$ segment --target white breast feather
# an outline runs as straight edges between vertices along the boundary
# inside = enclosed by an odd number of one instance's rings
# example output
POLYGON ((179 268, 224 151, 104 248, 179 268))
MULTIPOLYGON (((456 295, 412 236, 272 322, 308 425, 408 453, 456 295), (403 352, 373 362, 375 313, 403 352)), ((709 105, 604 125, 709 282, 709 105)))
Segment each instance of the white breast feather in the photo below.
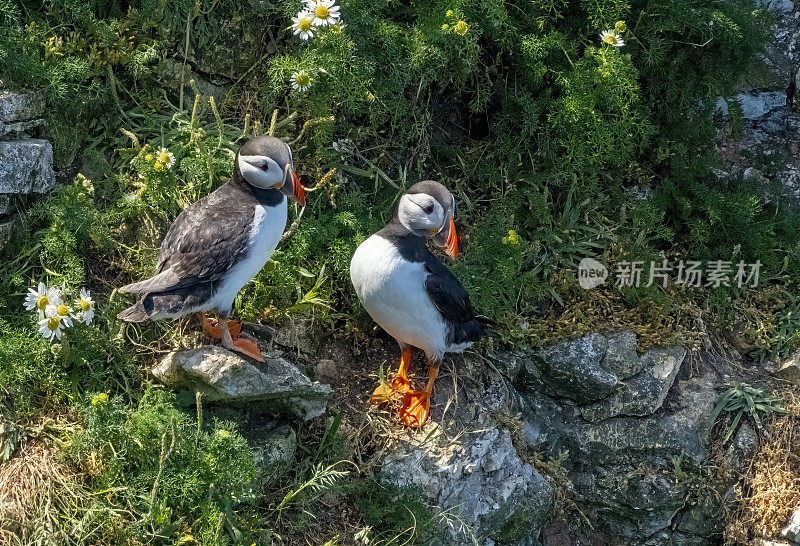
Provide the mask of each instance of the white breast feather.
POLYGON ((371 317, 388 333, 401 342, 423 349, 430 359, 440 359, 446 350, 446 326, 440 313, 429 298, 424 286, 427 275, 423 263, 406 261, 400 254, 397 248, 387 240, 377 235, 373 235, 358 247, 351 261, 350 272, 352 283, 360 300, 371 317))
POLYGON ((225 276, 210 302, 208 309, 217 308, 221 310, 227 310, 231 308, 234 300, 239 291, 260 271, 276 249, 287 223, 287 204, 285 196, 283 201, 274 207, 265 207, 260 204, 256 205, 252 225, 247 244, 249 249, 244 259, 238 262, 225 276))

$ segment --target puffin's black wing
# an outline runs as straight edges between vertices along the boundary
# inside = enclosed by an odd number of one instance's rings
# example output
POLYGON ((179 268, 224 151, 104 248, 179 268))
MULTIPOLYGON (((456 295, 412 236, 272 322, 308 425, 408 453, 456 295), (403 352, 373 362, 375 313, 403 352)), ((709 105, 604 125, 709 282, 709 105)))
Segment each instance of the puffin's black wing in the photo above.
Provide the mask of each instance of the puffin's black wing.
POLYGON ((123 287, 122 291, 130 293, 146 293, 159 292, 219 280, 247 251, 256 202, 253 196, 226 183, 218 189, 187 208, 174 221, 162 242, 157 267, 157 275, 144 281, 123 287))
POLYGON ((428 274, 425 283, 425 289, 431 300, 448 324, 449 336, 448 343, 456 343, 473 342, 492 333, 485 325, 490 321, 484 317, 477 316, 471 304, 468 293, 454 275, 432 254, 428 253, 424 261, 425 269, 428 274))

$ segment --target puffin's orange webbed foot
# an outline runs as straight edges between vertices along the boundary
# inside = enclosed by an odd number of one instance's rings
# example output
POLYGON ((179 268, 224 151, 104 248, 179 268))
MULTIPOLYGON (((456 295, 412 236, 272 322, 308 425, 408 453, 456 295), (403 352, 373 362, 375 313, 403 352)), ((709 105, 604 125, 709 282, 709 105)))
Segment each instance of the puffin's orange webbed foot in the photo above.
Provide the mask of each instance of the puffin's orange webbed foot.
POLYGON ((401 423, 405 426, 415 428, 423 426, 429 417, 430 409, 430 392, 424 390, 422 391, 412 391, 405 394, 400 408, 399 415, 401 423))
MULTIPOLYGON (((222 333, 217 320, 206 317, 205 313, 200 312, 198 315, 200 319, 203 331, 208 335, 214 339, 222 339, 222 333)), ((241 333, 242 326, 239 322, 228 320, 228 328, 231 336, 235 338, 241 333)))
POLYGON ((248 339, 242 338, 234 337, 232 350, 239 352, 260 362, 265 362, 265 358, 256 344, 248 339))
POLYGON ((371 401, 376 404, 383 404, 399 398, 406 393, 412 391, 411 383, 407 375, 411 352, 411 348, 404 348, 401 353, 401 362, 396 376, 388 383, 384 381, 374 390, 371 396, 371 401))
POLYGON ((424 390, 420 391, 410 391, 405 394, 400 408, 399 415, 401 423, 405 426, 414 428, 421 427, 427 422, 430 412, 430 401, 435 379, 438 375, 439 369, 438 364, 430 366, 428 382, 424 390))

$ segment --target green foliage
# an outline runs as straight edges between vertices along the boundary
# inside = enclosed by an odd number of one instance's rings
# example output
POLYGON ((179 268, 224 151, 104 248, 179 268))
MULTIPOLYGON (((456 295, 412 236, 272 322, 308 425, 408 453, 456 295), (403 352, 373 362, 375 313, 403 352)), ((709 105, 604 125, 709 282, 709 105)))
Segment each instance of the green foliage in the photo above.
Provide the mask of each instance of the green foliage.
POLYGON ((364 533, 370 544, 391 545, 400 545, 409 541, 415 544, 428 544, 438 537, 434 524, 434 518, 430 508, 418 490, 406 488, 399 488, 367 478, 362 478, 349 484, 346 490, 351 500, 362 514, 368 527, 364 533))
POLYGON ((237 506, 252 500, 257 473, 252 453, 246 441, 237 433, 234 423, 216 422, 207 427, 175 408, 173 395, 163 390, 147 387, 136 407, 130 408, 120 396, 110 397, 104 393, 88 396, 82 410, 85 418, 85 430, 74 437, 67 451, 70 457, 85 468, 90 475, 93 490, 107 492, 96 499, 108 516, 98 526, 93 542, 104 543, 113 538, 114 542, 149 541, 161 536, 176 540, 188 533, 206 538, 203 543, 223 544, 242 540, 248 524, 238 517, 237 506))
POLYGON ((733 419, 727 428, 723 443, 727 442, 735 432, 743 416, 747 416, 751 418, 758 429, 762 429, 762 416, 778 413, 786 413, 785 409, 778 398, 769 394, 763 389, 742 383, 730 387, 717 398, 716 404, 708 420, 709 427, 713 426, 722 412, 732 415, 733 419))

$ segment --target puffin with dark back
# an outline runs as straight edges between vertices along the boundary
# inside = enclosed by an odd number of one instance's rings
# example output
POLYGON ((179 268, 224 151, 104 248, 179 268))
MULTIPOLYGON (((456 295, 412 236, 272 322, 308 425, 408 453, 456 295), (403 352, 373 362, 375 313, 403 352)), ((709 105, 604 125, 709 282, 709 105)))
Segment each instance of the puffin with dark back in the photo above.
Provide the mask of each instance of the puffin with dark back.
POLYGON ((427 237, 453 258, 458 254, 457 234, 454 223, 455 203, 453 195, 442 185, 433 181, 425 181, 414 185, 401 198, 396 215, 388 225, 361 244, 353 255, 350 266, 351 281, 360 300, 371 317, 388 333, 397 340, 401 350, 399 370, 390 383, 380 385, 372 395, 373 401, 380 403, 400 398, 400 419, 406 426, 421 426, 428 419, 431 391, 445 352, 460 352, 491 332, 487 325, 492 321, 475 314, 466 291, 452 273, 427 249, 427 237), (424 350, 429 366, 429 377, 426 387, 421 391, 413 389, 407 376, 412 346, 424 350))
POLYGON ((122 292, 142 295, 138 302, 118 315, 121 320, 132 322, 178 317, 191 313, 198 313, 205 333, 222 340, 223 346, 263 361, 262 354, 253 342, 238 337, 241 325, 228 321, 235 297, 241 288, 261 270, 279 243, 287 222, 287 196, 304 205, 306 192, 294 170, 292 154, 288 145, 275 137, 263 136, 251 139, 242 146, 236 156, 233 178, 181 212, 172 224, 162 242, 155 275, 149 279, 121 287, 122 292), (216 311, 218 318, 216 326, 206 318, 205 311, 216 311))

